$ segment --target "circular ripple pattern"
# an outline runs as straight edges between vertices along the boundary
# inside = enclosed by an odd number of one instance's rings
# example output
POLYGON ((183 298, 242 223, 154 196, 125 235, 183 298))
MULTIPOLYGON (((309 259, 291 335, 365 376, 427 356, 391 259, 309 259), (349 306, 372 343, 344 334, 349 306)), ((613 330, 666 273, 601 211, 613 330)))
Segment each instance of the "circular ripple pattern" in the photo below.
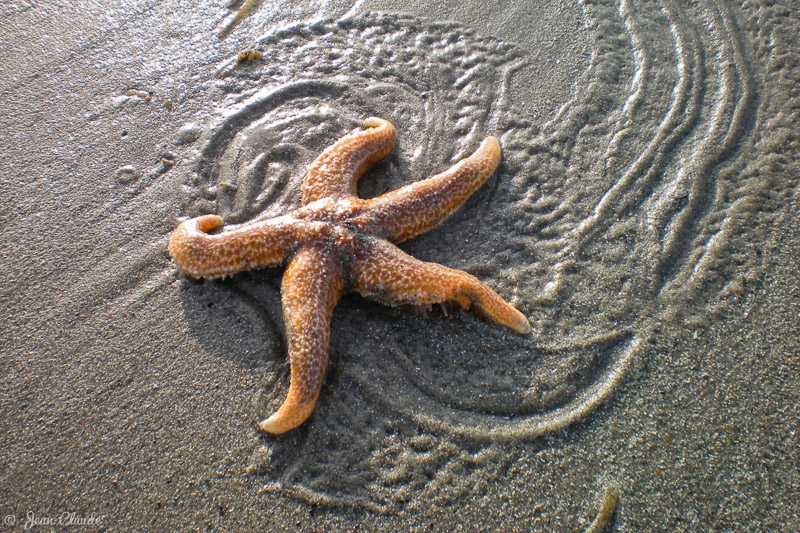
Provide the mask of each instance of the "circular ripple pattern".
MULTIPOLYGON (((312 422, 279 439, 259 437, 250 469, 267 477, 265 491, 284 491, 317 503, 357 505, 383 511, 454 499, 476 492, 504 472, 513 458, 499 449, 503 441, 536 437, 562 428, 589 413, 613 391, 659 326, 669 319, 702 320, 759 273, 761 258, 739 237, 772 184, 758 175, 759 147, 754 135, 762 103, 734 13, 717 3, 678 7, 674 2, 584 2, 584 17, 595 44, 591 65, 577 83, 575 96, 547 124, 536 124, 515 108, 506 91, 510 77, 525 65, 520 49, 457 25, 428 23, 409 17, 368 13, 343 20, 300 25, 268 35, 257 44, 264 62, 222 67, 217 85, 224 95, 219 116, 201 139, 184 215, 216 212, 234 224, 281 213, 297 205, 304 167, 323 149, 371 114, 386 117, 397 126, 399 142, 394 154, 362 179, 360 195, 367 198, 438 172, 470 152, 485 135, 499 135, 505 156, 500 171, 444 225, 404 246, 415 256, 473 272, 515 303, 534 323, 534 336, 522 339, 462 315, 440 321, 345 298, 334 317, 331 370, 312 422), (357 345, 337 342, 337 332, 359 339, 357 345)), ((253 420, 276 409, 286 390, 288 369, 275 365, 253 420)), ((255 295, 251 280, 236 281, 244 292, 255 295)))

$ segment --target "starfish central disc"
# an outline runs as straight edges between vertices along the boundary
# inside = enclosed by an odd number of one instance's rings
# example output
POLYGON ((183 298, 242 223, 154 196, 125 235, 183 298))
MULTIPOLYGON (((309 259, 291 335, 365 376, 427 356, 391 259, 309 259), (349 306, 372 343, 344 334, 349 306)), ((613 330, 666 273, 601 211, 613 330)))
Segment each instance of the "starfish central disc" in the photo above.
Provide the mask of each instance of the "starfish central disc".
POLYGON ((396 140, 394 127, 386 120, 373 117, 363 121, 364 129, 345 136, 322 152, 308 168, 302 187, 302 206, 287 214, 210 234, 224 223, 217 215, 204 215, 181 223, 170 236, 169 251, 180 271, 196 278, 217 278, 250 269, 287 265, 281 288, 281 295, 291 369, 290 387, 285 401, 278 411, 258 425, 261 430, 278 435, 302 424, 314 409, 323 381, 328 357, 332 311, 345 288, 388 305, 451 303, 476 310, 488 319, 524 335, 532 330, 526 317, 473 275, 433 263, 425 263, 408 255, 393 245, 425 232, 442 222, 491 176, 500 161, 501 151, 496 139, 488 136, 474 153, 446 171, 369 200, 357 198, 356 184, 365 170, 391 153, 396 140))

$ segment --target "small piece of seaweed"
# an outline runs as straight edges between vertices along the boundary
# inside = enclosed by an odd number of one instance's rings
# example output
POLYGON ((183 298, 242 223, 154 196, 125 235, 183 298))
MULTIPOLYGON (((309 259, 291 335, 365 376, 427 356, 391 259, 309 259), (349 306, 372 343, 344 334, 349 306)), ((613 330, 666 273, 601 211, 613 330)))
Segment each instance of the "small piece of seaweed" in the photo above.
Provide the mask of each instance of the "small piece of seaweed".
POLYGON ((615 511, 618 500, 619 494, 617 489, 613 487, 606 487, 603 496, 601 506, 594 520, 585 531, 585 533, 600 533, 606 529, 615 511))

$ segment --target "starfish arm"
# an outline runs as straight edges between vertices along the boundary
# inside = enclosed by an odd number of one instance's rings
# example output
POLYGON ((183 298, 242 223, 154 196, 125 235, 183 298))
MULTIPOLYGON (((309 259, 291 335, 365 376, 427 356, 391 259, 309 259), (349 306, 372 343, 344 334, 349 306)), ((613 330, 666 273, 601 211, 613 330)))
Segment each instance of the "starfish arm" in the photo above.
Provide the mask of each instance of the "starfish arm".
POLYGON ((414 183, 367 201, 365 207, 371 220, 390 241, 400 242, 430 230, 444 220, 490 177, 500 162, 501 152, 499 144, 494 137, 487 137, 473 155, 462 160, 446 171, 425 180, 414 183))
POLYGON ((371 239, 361 243, 351 267, 352 289, 366 297, 391 305, 411 304, 415 305, 445 302, 456 302, 464 308, 473 306, 489 319, 520 334, 530 334, 531 328, 526 317, 485 284, 469 274, 437 264, 419 261, 385 240, 371 239))
POLYGON ((367 168, 389 155, 393 149, 396 139, 394 127, 389 121, 374 117, 366 119, 363 124, 366 129, 343 137, 325 150, 309 165, 303 185, 302 205, 307 204, 325 197, 339 197, 356 196, 356 187, 358 180, 367 168))
POLYGON ((280 217, 243 226, 216 234, 207 233, 223 225, 222 217, 214 215, 205 215, 182 222, 173 232, 168 247, 169 252, 175 261, 179 270, 196 278, 207 278, 211 279, 233 274, 243 270, 276 266, 282 263, 287 249, 302 237, 298 223, 289 217, 280 217))
POLYGON ((333 310, 341 294, 343 282, 341 262, 324 245, 309 243, 300 249, 290 263, 283 278, 281 293, 291 370, 290 384, 287 398, 277 412, 259 424, 260 430, 274 434, 281 434, 298 426, 308 418, 313 410, 320 392, 327 364, 330 335, 330 322, 333 310))

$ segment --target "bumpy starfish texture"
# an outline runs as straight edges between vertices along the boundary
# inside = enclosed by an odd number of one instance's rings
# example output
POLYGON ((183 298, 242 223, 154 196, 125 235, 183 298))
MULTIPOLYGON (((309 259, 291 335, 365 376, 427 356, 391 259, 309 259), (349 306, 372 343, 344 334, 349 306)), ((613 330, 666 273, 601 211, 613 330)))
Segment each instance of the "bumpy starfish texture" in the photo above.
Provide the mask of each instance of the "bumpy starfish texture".
POLYGON ((442 173, 366 201, 356 196, 356 183, 366 169, 392 152, 396 137, 391 122, 375 117, 364 120, 364 130, 345 136, 328 148, 309 166, 302 188, 302 206, 286 215, 246 224, 214 234, 207 233, 223 225, 223 219, 211 214, 182 222, 172 234, 168 248, 180 271, 196 278, 217 278, 245 270, 288 264, 280 289, 291 369, 288 397, 278 411, 258 425, 261 430, 278 435, 299 426, 313 411, 322 385, 328 357, 331 315, 343 291, 352 291, 389 305, 454 302, 465 308, 474 308, 488 319, 524 335, 532 330, 527 318, 486 285, 465 272, 417 260, 393 245, 425 232, 443 221, 492 175, 500 160, 500 145, 492 136, 485 139, 476 152, 442 173))

